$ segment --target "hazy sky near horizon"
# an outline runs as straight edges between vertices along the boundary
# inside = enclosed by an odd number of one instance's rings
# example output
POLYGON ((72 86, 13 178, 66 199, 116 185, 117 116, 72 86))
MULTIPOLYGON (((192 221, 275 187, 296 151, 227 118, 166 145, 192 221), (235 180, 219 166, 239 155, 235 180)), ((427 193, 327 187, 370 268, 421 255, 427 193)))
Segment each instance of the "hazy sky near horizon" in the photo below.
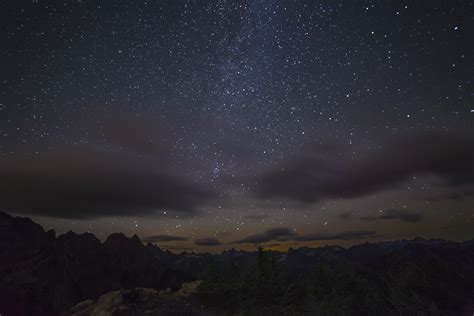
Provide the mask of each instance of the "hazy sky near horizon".
POLYGON ((474 237, 474 43, 474 5, 472 1, 173 1, 37 1, 30 2, 10 1, 1 5, 0 138, 0 210, 32 218, 49 230, 92 232, 102 239, 112 232, 137 233, 141 238, 173 250, 220 251, 229 247, 251 249, 258 243, 278 249, 329 244, 349 245, 360 242, 421 236, 461 240, 474 237))

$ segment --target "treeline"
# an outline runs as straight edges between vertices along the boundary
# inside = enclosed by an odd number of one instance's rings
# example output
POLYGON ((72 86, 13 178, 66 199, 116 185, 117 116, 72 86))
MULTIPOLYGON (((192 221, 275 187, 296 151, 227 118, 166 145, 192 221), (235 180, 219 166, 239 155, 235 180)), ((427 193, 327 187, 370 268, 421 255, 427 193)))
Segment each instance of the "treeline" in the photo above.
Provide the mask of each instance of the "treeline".
POLYGON ((197 297, 205 306, 213 308, 223 314, 234 315, 345 315, 439 315, 437 305, 416 291, 422 291, 423 280, 410 280, 406 282, 392 279, 389 275, 374 271, 367 267, 357 266, 343 260, 332 262, 321 260, 309 271, 301 273, 284 272, 270 253, 259 247, 257 257, 254 263, 244 268, 239 268, 233 260, 225 269, 218 269, 216 265, 211 265, 203 277, 204 281, 198 290, 197 297))

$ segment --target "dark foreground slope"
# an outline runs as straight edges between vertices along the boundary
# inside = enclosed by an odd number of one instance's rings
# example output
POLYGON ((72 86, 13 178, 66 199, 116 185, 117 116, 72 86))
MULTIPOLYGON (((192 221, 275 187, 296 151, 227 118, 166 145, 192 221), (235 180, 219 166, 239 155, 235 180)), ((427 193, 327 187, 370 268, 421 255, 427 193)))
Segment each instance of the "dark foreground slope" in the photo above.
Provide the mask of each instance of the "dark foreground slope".
POLYGON ((150 253, 137 237, 128 238, 121 234, 111 234, 103 244, 92 234, 77 234, 69 232, 56 238, 54 231, 45 232, 41 226, 27 218, 13 217, 0 211, 0 315, 54 315, 67 310, 77 302, 87 299, 96 299, 101 295, 112 290, 137 287, 162 288, 179 288, 182 282, 191 279, 182 273, 173 270, 160 263, 158 259, 150 253))
POLYGON ((226 267, 215 263, 204 277, 204 281, 198 294, 202 302, 218 311, 231 311, 236 314, 253 315, 259 314, 268 315, 464 315, 474 315, 474 245, 472 241, 461 243, 434 240, 414 239, 416 240, 361 245, 346 249, 340 247, 308 248, 300 248, 283 254, 258 250, 254 264, 243 266, 234 263, 226 267))
POLYGON ((92 234, 75 234, 71 232, 56 237, 53 231, 47 232, 28 218, 13 217, 0 211, 0 315, 56 315, 71 313, 71 307, 83 301, 79 315, 89 315, 91 310, 105 310, 111 315, 139 315, 144 311, 153 311, 153 315, 287 315, 474 315, 474 241, 458 242, 421 239, 364 244, 345 249, 341 247, 301 248, 284 253, 260 250, 253 252, 229 250, 217 255, 188 253, 174 254, 151 244, 144 246, 137 236, 128 238, 121 234, 112 234, 103 244, 92 234), (192 293, 185 296, 165 293, 180 293, 182 283, 199 279, 204 280, 192 293), (107 297, 121 297, 104 307, 103 302, 107 297), (153 290, 125 290, 135 288, 149 288, 153 290))

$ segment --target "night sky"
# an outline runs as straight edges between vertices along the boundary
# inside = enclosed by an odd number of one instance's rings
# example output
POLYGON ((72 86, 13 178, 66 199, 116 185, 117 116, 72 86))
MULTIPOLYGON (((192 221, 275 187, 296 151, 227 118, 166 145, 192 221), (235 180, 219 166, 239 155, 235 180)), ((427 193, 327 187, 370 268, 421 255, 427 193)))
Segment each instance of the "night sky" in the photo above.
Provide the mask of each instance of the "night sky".
POLYGON ((166 249, 217 252, 228 248, 253 249, 259 243, 271 249, 332 244, 347 246, 362 242, 421 237, 460 240, 474 238, 474 2, 470 1, 152 1, 34 1, 4 1, 0 6, 1 29, 0 108, 0 209, 16 215, 27 216, 57 233, 90 231, 103 240, 111 232, 133 233, 166 249))

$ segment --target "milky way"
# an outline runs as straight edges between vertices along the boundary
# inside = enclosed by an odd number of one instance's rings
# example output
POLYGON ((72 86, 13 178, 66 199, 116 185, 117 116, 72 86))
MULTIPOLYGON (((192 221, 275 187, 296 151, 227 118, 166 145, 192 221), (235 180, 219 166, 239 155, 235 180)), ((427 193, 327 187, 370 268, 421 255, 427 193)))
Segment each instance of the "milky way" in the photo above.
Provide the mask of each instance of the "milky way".
POLYGON ((251 240, 260 237, 277 248, 412 237, 417 235, 458 239, 472 238, 474 185, 473 72, 473 4, 469 1, 390 2, 306 1, 73 1, 51 2, 40 1, 2 4, 0 126, 0 208, 8 212, 30 216, 48 228, 64 231, 91 231, 102 238, 112 232, 138 233, 142 237, 174 250, 193 249, 216 251, 231 247, 253 247, 251 240), (285 231, 285 239, 267 232, 285 231))

